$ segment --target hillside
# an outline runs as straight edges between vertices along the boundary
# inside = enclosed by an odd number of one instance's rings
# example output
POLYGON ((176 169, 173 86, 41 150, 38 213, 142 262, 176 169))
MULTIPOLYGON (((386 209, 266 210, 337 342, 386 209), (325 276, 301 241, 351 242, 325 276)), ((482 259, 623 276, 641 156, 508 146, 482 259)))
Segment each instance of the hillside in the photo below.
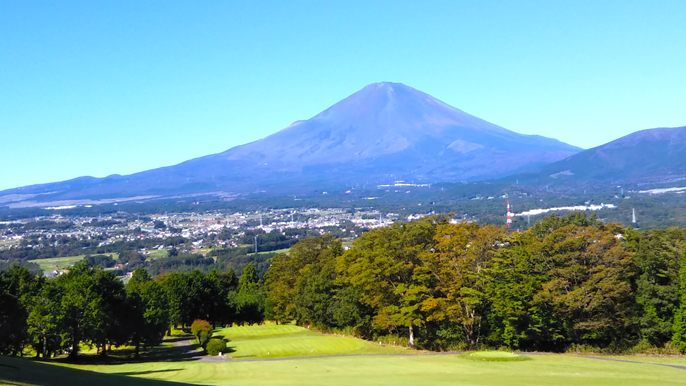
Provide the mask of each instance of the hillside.
POLYGON ((686 180, 686 127, 658 128, 639 131, 592 149, 586 150, 562 160, 546 166, 534 172, 508 177, 507 180, 518 180, 523 184, 571 189, 592 188, 601 189, 619 185, 635 186, 636 187, 678 183, 686 180))

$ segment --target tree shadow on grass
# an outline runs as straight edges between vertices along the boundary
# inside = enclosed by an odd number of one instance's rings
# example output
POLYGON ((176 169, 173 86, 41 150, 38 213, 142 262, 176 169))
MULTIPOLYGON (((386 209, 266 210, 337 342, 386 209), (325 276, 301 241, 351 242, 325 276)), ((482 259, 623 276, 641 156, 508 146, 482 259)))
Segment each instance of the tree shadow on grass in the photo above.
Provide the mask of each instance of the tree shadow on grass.
MULTIPOLYGON (((194 345, 189 345, 178 346, 170 345, 163 345, 161 346, 151 347, 141 353, 139 358, 134 358, 135 352, 132 348, 118 349, 111 352, 106 356, 94 354, 80 354, 76 359, 72 359, 65 357, 57 358, 50 361, 70 364, 91 365, 114 365, 132 363, 163 362, 178 362, 197 361, 206 353, 198 352, 194 345)), ((164 341, 173 343, 171 340, 164 341)), ((174 340, 179 341, 184 339, 174 340)))
MULTIPOLYGON (((171 382, 133 377, 126 377, 126 373, 118 374, 107 374, 67 367, 52 365, 24 358, 0 357, 0 384, 19 385, 62 386, 86 385, 109 386, 176 386, 191 385, 186 383, 171 382)), ((132 375, 142 375, 149 373, 168 371, 176 371, 172 369, 146 372, 140 372, 132 375)))

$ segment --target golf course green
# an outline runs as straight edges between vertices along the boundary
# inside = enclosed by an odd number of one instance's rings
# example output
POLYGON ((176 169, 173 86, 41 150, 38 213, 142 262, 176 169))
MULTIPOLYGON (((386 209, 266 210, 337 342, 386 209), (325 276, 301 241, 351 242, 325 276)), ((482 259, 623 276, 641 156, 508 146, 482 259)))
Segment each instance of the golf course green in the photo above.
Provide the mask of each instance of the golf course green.
MULTIPOLYGON (((662 360, 646 357, 633 357, 597 358, 557 354, 525 355, 528 360, 511 361, 469 360, 462 354, 434 354, 384 346, 353 338, 324 335, 297 326, 269 325, 236 327, 218 330, 214 335, 229 338, 230 352, 222 358, 183 354, 183 349, 188 342, 177 337, 173 345, 167 342, 160 351, 176 352, 172 355, 149 356, 147 360, 140 362, 77 365, 51 362, 45 363, 16 358, 0 357, 0 384, 42 385, 87 384, 102 386, 127 384, 133 386, 187 384, 222 385, 450 385, 587 385, 591 386, 618 385, 686 385, 686 366, 686 359, 672 358, 662 360)), ((471 353, 478 357, 493 358, 517 358, 517 354, 502 352, 471 353)))

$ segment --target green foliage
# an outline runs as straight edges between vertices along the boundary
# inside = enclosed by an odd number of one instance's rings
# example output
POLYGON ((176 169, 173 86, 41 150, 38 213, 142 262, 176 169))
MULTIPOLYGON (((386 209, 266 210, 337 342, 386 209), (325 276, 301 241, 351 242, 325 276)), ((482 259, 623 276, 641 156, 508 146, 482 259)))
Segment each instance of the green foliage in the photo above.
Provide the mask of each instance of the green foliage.
POLYGON ((133 333, 131 335, 131 342, 135 347, 135 357, 139 356, 141 342, 148 346, 152 346, 160 344, 169 325, 168 297, 164 287, 160 283, 153 281, 144 269, 138 268, 133 274, 127 285, 128 307, 129 305, 130 314, 128 319, 133 333))
POLYGON ((241 292, 253 292, 259 288, 259 277, 255 269, 254 265, 250 262, 245 268, 242 273, 238 283, 238 290, 241 292))
POLYGON ((226 350, 226 342, 222 339, 212 338, 214 339, 210 339, 208 343, 207 342, 206 350, 208 354, 214 356, 218 355, 226 350))
POLYGON ((470 224, 450 224, 441 217, 428 218, 409 224, 398 224, 363 234, 350 249, 336 259, 336 270, 331 270, 331 248, 321 239, 307 239, 294 246, 289 254, 275 257, 265 277, 265 286, 272 317, 278 320, 296 320, 301 324, 313 324, 328 330, 353 328, 356 333, 366 337, 399 334, 412 341, 416 333, 420 347, 435 349, 486 345, 516 349, 564 351, 567 347, 583 345, 614 351, 628 350, 642 340, 652 347, 661 347, 668 343, 673 327, 678 328, 673 316, 677 301, 678 272, 685 232, 677 229, 641 232, 614 224, 604 224, 584 214, 575 214, 565 217, 549 216, 527 231, 509 234, 500 228, 470 224))
POLYGON ((435 247, 434 238, 437 226, 448 222, 445 218, 431 217, 420 221, 408 224, 396 224, 387 228, 383 228, 364 234, 356 240, 353 247, 339 258, 337 265, 341 282, 360 289, 361 295, 360 301, 376 310, 373 320, 376 326, 387 331, 394 331, 401 327, 407 328, 410 338, 410 345, 414 345, 414 327, 422 327, 427 320, 422 308, 422 303, 429 297, 435 278, 425 264, 424 254, 435 247))
POLYGON ((297 244, 286 254, 275 256, 272 261, 272 267, 265 279, 265 290, 270 300, 271 314, 272 319, 283 321, 297 320, 299 324, 313 323, 321 326, 336 324, 333 319, 337 309, 335 297, 336 287, 334 282, 336 275, 335 268, 336 258, 342 254, 342 248, 339 241, 333 240, 331 236, 305 239, 297 244))
POLYGON ((636 280, 636 302, 642 309, 641 315, 637 318, 641 339, 654 346, 661 346, 670 341, 672 334, 672 325, 675 311, 679 303, 679 269, 681 262, 683 235, 677 230, 672 228, 667 230, 656 230, 643 232, 634 238, 631 248, 634 252, 634 262, 638 270, 638 276, 636 280))
POLYGON ((679 273, 680 275, 679 301, 679 305, 674 318, 673 328, 672 343, 677 349, 683 353, 686 353, 686 249, 685 249, 679 273))

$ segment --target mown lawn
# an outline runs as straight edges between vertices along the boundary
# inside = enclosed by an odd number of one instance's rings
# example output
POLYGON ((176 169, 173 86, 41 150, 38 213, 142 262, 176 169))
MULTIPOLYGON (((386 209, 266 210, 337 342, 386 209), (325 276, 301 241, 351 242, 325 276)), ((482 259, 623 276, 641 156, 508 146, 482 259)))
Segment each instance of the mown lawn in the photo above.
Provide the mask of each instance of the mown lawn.
POLYGON ((33 362, 26 359, 0 358, 0 383, 17 382, 34 385, 131 385, 155 385, 150 380, 177 382, 168 385, 189 384, 222 385, 357 385, 388 385, 409 386, 438 385, 531 386, 544 385, 573 386, 604 386, 627 385, 666 386, 686 384, 686 371, 652 364, 640 364, 605 361, 569 355, 536 355, 531 361, 515 362, 486 362, 466 360, 456 355, 361 356, 255 361, 230 361, 215 363, 191 361, 166 361, 109 365, 95 365, 64 367, 33 362), (79 371, 75 369, 95 371, 79 371))
POLYGON ((229 338, 228 346, 231 351, 228 355, 232 358, 264 358, 358 354, 382 354, 413 353, 408 349, 399 347, 383 346, 357 338, 326 335, 293 325, 266 324, 258 326, 252 326, 232 327, 219 330, 214 335, 229 338))
POLYGON ((133 386, 194 384, 213 385, 354 385, 358 386, 375 385, 414 386, 433 385, 536 386, 550 385, 565 386, 598 386, 631 385, 661 386, 686 385, 686 370, 659 365, 653 362, 677 365, 686 364, 686 358, 620 357, 616 359, 636 361, 632 363, 595 359, 578 355, 554 354, 531 355, 530 360, 514 362, 497 362, 468 360, 458 354, 432 354, 394 347, 388 347, 353 338, 323 335, 292 325, 267 324, 262 326, 247 326, 222 329, 216 334, 231 338, 229 344, 235 351, 230 354, 234 358, 212 362, 201 361, 199 357, 183 356, 169 343, 147 354, 142 362, 122 362, 123 358, 107 364, 94 364, 87 357, 81 366, 56 362, 42 363, 24 359, 0 357, 0 384, 52 385, 122 385, 133 386), (369 354, 346 356, 350 354, 369 354))

